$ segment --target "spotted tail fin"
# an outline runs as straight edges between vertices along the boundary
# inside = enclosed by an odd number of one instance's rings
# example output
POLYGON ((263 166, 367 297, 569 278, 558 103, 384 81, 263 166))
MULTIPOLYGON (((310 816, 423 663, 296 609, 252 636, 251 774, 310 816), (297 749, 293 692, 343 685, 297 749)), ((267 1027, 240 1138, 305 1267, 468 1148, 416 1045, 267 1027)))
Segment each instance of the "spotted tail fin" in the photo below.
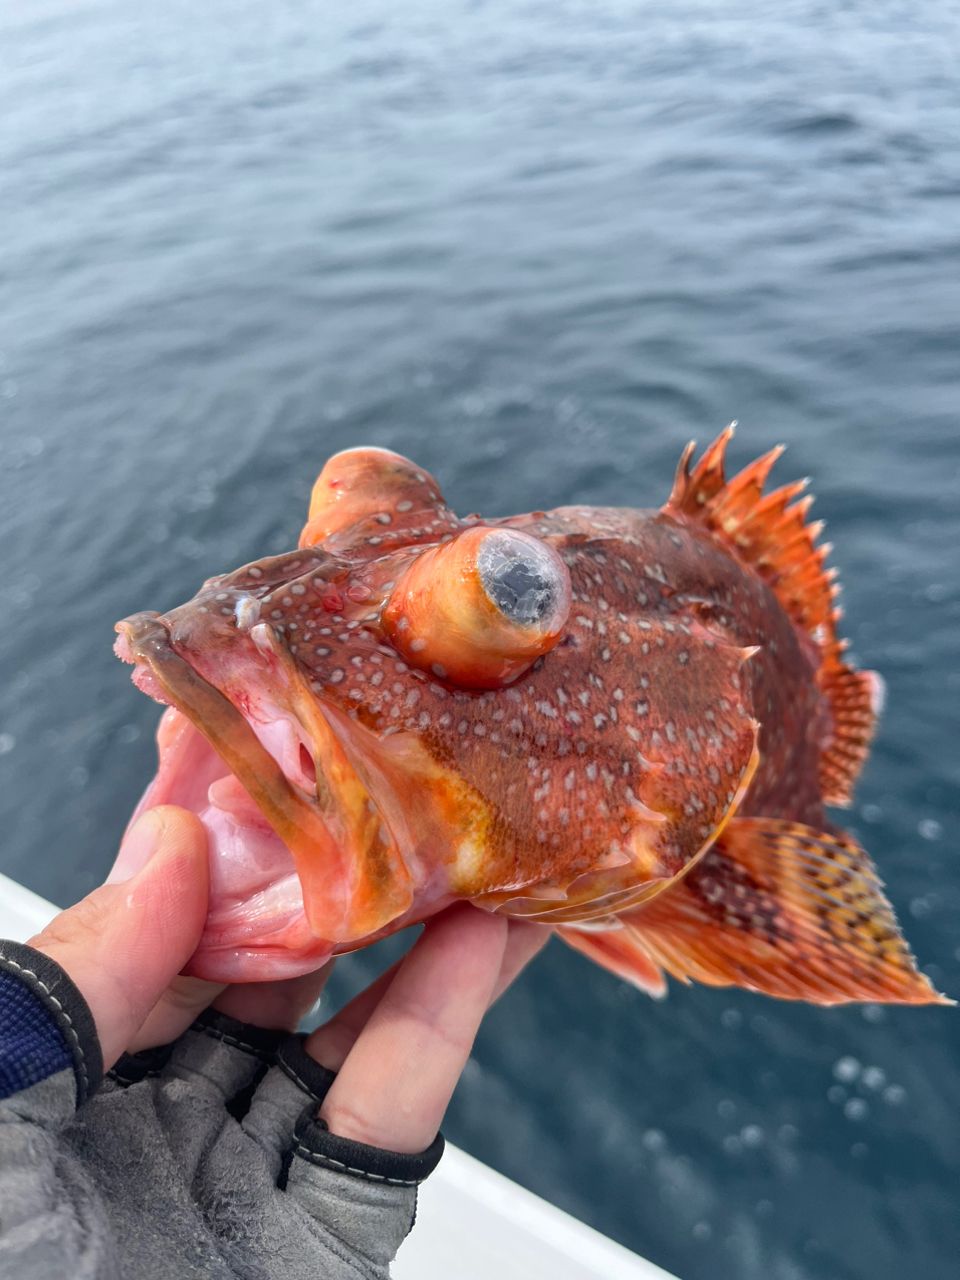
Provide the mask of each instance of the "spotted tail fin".
POLYGON ((772 818, 733 818, 706 855, 681 880, 645 904, 621 915, 607 955, 596 942, 578 947, 600 963, 650 989, 659 969, 684 982, 695 981, 712 986, 736 986, 774 996, 826 1005, 854 1001, 917 1004, 952 1004, 919 972, 867 854, 849 836, 772 818), (641 981, 627 972, 629 950, 641 981))
POLYGON ((842 659, 847 644, 836 636, 838 619, 836 572, 825 565, 831 544, 816 544, 824 525, 806 519, 813 497, 802 496, 806 481, 789 484, 764 494, 766 479, 784 447, 774 448, 727 481, 725 474, 725 454, 736 424, 730 424, 706 450, 697 464, 690 468, 695 445, 688 445, 680 460, 673 488, 664 510, 681 519, 698 521, 719 537, 767 583, 794 624, 812 640, 821 655, 817 679, 831 712, 829 737, 821 746, 820 781, 824 803, 846 806, 869 749, 879 707, 880 677, 871 672, 858 672, 842 659))

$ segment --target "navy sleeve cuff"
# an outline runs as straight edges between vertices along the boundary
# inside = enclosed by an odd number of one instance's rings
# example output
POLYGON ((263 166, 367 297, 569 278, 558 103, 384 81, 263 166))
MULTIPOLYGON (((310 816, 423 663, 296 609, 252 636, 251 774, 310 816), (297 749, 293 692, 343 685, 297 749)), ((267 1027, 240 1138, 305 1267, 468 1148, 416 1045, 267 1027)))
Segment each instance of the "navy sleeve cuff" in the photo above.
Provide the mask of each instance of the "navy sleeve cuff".
POLYGON ((32 947, 9 941, 0 941, 0 1099, 9 1097, 70 1066, 74 1070, 78 1107, 98 1088, 103 1072, 102 1055, 94 1022, 84 997, 60 965, 32 947))

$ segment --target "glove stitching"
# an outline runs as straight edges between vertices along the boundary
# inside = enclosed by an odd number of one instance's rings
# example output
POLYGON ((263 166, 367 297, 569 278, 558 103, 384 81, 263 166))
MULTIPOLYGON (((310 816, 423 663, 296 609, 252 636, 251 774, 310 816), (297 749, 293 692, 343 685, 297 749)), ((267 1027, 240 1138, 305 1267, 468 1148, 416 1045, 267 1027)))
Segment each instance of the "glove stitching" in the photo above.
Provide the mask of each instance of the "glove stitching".
POLYGON ((77 1070, 81 1078, 82 1085, 81 1096, 88 1092, 89 1080, 83 1047, 74 1027, 72 1020, 62 1004, 43 980, 33 971, 19 964, 9 957, 1 957, 0 963, 17 970, 24 976, 33 980, 43 991, 59 1013, 66 1026, 58 1025, 72 1046, 77 1070))
POLYGON ((225 1032, 204 1026, 195 1026, 193 1029, 227 1044, 236 1047, 269 1064, 273 1062, 273 1054, 262 1050, 225 1032))
POLYGON ((300 1075, 281 1058, 279 1058, 276 1064, 286 1076, 306 1093, 316 1102, 322 1102, 326 1094, 326 1090, 323 1095, 317 1093, 302 1079, 300 1075))
POLYGON ((315 1151, 298 1142, 294 1150, 296 1154, 313 1163, 336 1168, 343 1172, 371 1181, 400 1186, 413 1187, 418 1186, 418 1181, 414 1179, 401 1179, 378 1174, 349 1165, 332 1157, 315 1151))

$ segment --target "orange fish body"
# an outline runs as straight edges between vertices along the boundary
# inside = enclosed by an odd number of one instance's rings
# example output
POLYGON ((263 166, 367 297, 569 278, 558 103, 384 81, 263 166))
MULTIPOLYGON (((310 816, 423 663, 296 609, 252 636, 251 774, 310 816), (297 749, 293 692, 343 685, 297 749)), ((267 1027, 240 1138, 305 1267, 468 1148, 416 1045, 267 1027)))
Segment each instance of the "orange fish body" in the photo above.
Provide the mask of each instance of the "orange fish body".
POLYGON ((665 975, 826 1003, 857 999, 926 1003, 942 1001, 913 963, 866 853, 824 817, 825 804, 845 804, 868 749, 882 684, 844 664, 831 578, 798 485, 762 494, 777 449, 727 483, 722 469, 729 428, 691 471, 686 451, 669 500, 659 512, 572 507, 490 522, 451 513, 431 476, 397 455, 374 449, 351 450, 330 459, 317 482, 299 548, 208 581, 193 601, 164 615, 139 614, 118 624, 120 656, 136 664, 136 683, 170 707, 160 725, 160 768, 142 803, 180 802, 199 813, 211 835, 211 915, 191 971, 226 982, 297 974, 431 915, 457 900, 553 926, 570 945, 652 993, 663 991, 665 975))

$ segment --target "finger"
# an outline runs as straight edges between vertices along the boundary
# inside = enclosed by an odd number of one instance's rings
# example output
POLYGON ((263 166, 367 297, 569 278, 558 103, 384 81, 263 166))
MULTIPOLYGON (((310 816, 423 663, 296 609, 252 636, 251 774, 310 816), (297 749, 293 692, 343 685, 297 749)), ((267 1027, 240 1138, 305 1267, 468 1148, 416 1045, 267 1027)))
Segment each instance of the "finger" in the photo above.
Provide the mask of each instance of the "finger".
POLYGON ((319 969, 299 977, 272 982, 239 984, 228 987, 213 1003, 216 1009, 239 1021, 264 1028, 294 1030, 319 999, 333 968, 333 960, 319 969))
MULTIPOLYGON (((326 1023, 313 1032, 306 1043, 306 1049, 318 1062, 334 1071, 339 1070, 374 1010, 395 976, 402 961, 398 960, 326 1023)), ((553 932, 553 928, 526 922, 509 920, 507 940, 500 971, 490 1002, 494 1003, 548 941, 553 932)))
POLYGON ((125 1045, 124 1051, 135 1052, 148 1048, 169 1043, 178 1038, 203 1010, 207 1008, 224 989, 222 984, 179 974, 172 980, 142 1024, 125 1045))
POLYGON ((346 1059, 319 1113, 334 1134, 402 1153, 419 1153, 432 1142, 468 1056, 481 1020, 493 995, 506 949, 506 921, 466 906, 449 911, 428 924, 421 939, 406 957, 346 1059))
POLYGON ((530 962, 546 945, 553 933, 553 927, 511 919, 508 923, 508 932, 503 961, 490 1003, 494 1003, 507 989, 530 962))
POLYGON ((305 1044, 306 1051, 318 1062, 332 1071, 339 1071, 368 1020, 391 984, 403 960, 398 960, 326 1023, 312 1032, 305 1044))
MULTIPOLYGON (((109 1067, 133 1041, 147 1017, 196 948, 207 916, 208 864, 205 829, 193 813, 170 806, 164 806, 145 813, 128 832, 124 842, 134 842, 132 854, 143 867, 131 880, 102 886, 72 908, 60 914, 30 943, 63 966, 86 999, 97 1027, 105 1067, 109 1067)), ((192 997, 189 1011, 183 1007, 184 995, 182 986, 173 998, 180 1011, 172 1010, 169 1025, 182 1030, 194 1017, 192 997)))

